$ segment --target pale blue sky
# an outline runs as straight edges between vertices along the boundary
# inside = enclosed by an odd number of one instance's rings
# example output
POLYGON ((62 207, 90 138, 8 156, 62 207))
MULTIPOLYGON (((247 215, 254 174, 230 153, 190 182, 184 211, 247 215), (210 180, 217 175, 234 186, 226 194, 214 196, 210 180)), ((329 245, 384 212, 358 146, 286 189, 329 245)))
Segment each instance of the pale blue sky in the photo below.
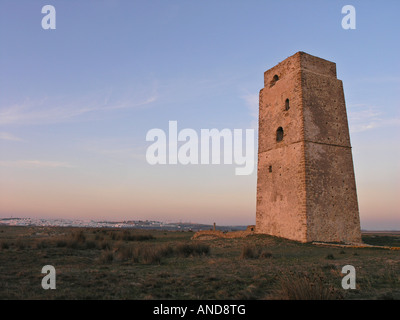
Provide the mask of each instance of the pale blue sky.
POLYGON ((400 86, 399 1, 394 1, 214 1, 137 1, 119 0, 77 1, 1 0, 0 9, 0 216, 38 216, 173 220, 226 224, 253 224, 255 220, 256 170, 252 176, 235 176, 232 165, 196 166, 151 166, 146 163, 145 152, 149 144, 145 139, 147 131, 153 128, 167 129, 169 120, 178 120, 178 129, 225 128, 251 128, 257 125, 258 92, 263 87, 263 72, 300 50, 337 63, 338 78, 343 80, 349 120, 362 227, 369 229, 400 229, 400 172, 399 159, 400 117, 399 110, 400 86), (43 30, 41 7, 51 3, 56 9, 56 30, 43 30), (351 3, 356 9, 356 30, 343 30, 341 7, 351 3))

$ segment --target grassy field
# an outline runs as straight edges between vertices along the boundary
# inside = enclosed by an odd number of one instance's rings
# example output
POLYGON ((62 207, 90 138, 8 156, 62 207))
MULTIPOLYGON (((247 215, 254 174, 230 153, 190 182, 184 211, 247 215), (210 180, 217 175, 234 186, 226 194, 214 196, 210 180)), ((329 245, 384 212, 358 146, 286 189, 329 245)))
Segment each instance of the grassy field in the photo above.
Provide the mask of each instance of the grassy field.
MULTIPOLYGON (((310 244, 303 244, 264 235, 254 235, 240 239, 192 240, 193 232, 184 232, 80 228, 16 227, 0 226, 0 299, 400 299, 400 251, 371 248, 342 248, 320 247, 310 244), (343 266, 349 264, 355 266, 357 289, 345 291, 341 286, 343 266), (53 265, 56 270, 56 290, 43 290, 40 284, 45 275, 41 273, 43 265, 53 265)), ((362 236, 365 243, 376 245, 400 246, 400 234, 367 233, 362 236)))

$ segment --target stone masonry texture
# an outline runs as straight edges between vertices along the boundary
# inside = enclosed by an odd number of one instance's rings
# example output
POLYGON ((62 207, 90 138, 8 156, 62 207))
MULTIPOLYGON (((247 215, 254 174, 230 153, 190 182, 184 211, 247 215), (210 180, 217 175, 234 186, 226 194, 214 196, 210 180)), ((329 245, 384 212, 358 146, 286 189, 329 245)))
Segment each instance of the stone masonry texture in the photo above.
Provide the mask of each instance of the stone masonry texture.
POLYGON ((264 88, 259 91, 259 141, 257 183, 256 232, 304 242, 320 241, 325 242, 361 243, 360 223, 354 171, 345 103, 342 81, 337 79, 335 63, 302 52, 298 52, 264 73, 264 88))

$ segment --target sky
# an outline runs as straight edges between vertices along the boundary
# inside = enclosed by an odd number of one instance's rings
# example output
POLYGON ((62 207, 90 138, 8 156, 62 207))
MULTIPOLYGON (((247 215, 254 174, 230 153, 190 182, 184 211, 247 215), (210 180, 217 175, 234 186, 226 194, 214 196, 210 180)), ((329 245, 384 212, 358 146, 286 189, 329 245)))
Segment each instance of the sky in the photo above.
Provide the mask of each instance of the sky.
POLYGON ((377 1, 309 1, 209 0, 196 1, 160 0, 133 1, 123 0, 1 0, 0 5, 0 217, 27 217, 126 220, 151 220, 246 225, 255 223, 257 169, 251 175, 235 175, 235 164, 204 165, 184 164, 150 165, 146 159, 146 151, 152 142, 146 141, 148 131, 158 127, 168 133, 169 121, 177 121, 178 130, 190 128, 198 132, 202 129, 258 129, 258 94, 263 85, 263 72, 297 52, 302 51, 336 63, 338 78, 343 81, 348 117, 362 229, 374 230, 400 230, 400 112, 400 63, 399 18, 400 4, 397 0, 377 1), (356 11, 356 29, 342 29, 342 6, 352 4, 356 11), (56 11, 56 29, 42 29, 42 19, 47 15, 41 11, 44 5, 52 5, 56 11))

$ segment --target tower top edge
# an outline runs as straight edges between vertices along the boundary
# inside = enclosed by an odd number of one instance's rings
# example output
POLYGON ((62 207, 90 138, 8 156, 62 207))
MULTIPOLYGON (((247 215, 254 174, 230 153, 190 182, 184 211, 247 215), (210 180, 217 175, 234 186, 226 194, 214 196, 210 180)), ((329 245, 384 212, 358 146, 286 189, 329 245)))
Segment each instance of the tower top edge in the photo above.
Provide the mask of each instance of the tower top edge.
POLYGON ((266 84, 270 82, 273 77, 283 78, 281 76, 297 71, 311 71, 315 73, 337 78, 336 69, 336 63, 327 60, 307 53, 302 51, 299 51, 292 55, 288 57, 271 68, 264 72, 264 83, 266 84))

